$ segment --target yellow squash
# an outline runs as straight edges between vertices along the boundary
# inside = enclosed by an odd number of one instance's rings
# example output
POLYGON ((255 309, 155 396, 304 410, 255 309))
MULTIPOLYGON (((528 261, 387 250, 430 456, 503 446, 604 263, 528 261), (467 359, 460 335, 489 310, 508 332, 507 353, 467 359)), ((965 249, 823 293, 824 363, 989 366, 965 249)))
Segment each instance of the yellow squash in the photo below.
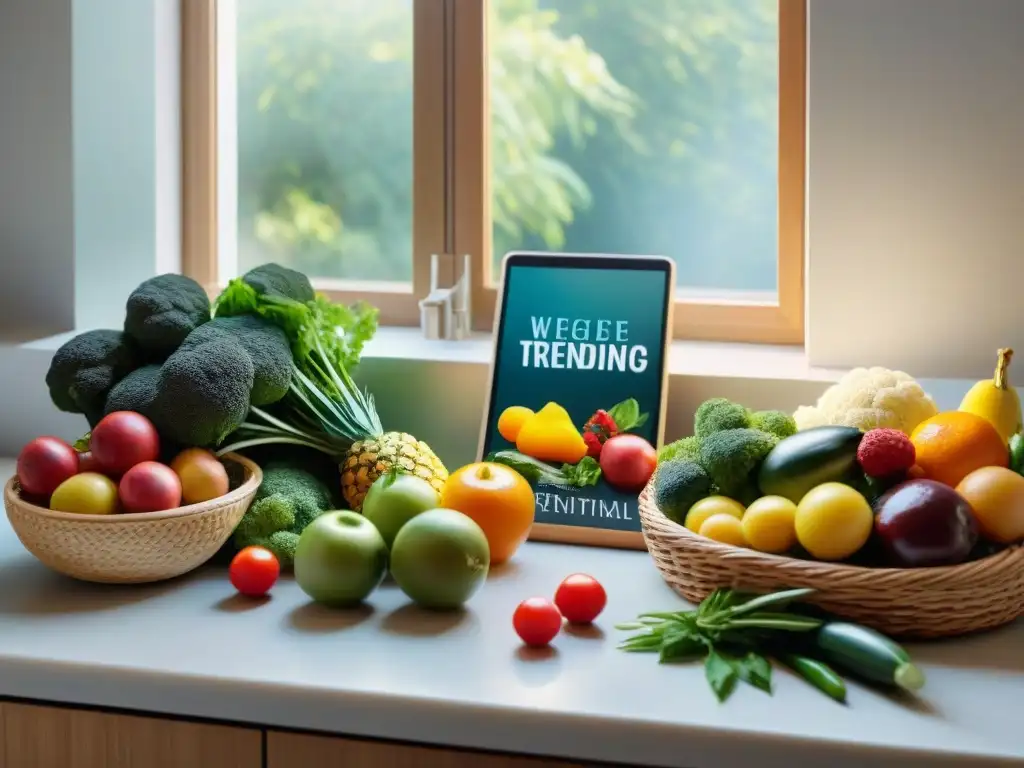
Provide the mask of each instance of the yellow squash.
POLYGON ((959 410, 972 413, 991 422, 1005 442, 1009 442, 1010 437, 1021 430, 1022 413, 1020 399, 1016 389, 1010 385, 1008 378, 1008 368, 1014 352, 1010 349, 999 349, 998 354, 998 361, 993 379, 980 381, 973 385, 961 402, 959 410))
POLYGON ((587 447, 580 432, 573 423, 569 414, 561 405, 551 402, 525 419, 516 437, 517 449, 522 453, 539 460, 548 462, 576 464, 587 454, 587 447))

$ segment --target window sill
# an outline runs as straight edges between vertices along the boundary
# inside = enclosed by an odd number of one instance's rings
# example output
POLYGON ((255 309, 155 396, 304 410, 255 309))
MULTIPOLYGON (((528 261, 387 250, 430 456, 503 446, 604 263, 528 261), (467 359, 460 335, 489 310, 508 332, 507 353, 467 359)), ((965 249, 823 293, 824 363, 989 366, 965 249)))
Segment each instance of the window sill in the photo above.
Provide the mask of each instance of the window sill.
MULTIPOLYGON (((669 374, 673 376, 832 382, 844 373, 843 369, 814 367, 809 365, 804 349, 799 347, 717 342, 675 341, 671 344, 669 359, 669 374)), ((367 347, 363 355, 368 358, 396 359, 443 363, 489 364, 493 353, 492 334, 477 333, 462 341, 426 340, 419 328, 382 327, 367 347)))

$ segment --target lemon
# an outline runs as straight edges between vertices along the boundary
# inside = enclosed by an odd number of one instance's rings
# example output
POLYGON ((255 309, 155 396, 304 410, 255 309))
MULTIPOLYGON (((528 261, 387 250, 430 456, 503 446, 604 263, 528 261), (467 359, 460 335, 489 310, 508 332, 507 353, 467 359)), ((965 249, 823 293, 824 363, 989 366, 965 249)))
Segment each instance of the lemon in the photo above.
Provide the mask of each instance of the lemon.
POLYGON ((860 493, 851 487, 837 482, 829 482, 816 486, 801 499, 795 515, 795 528, 798 541, 817 560, 835 561, 845 559, 860 550, 869 539, 875 520, 870 504, 860 493))
POLYGON ((738 517, 726 512, 719 512, 707 518, 700 527, 699 534, 715 541, 739 547, 746 547, 747 543, 744 536, 742 522, 738 517))
POLYGON ((730 515, 738 519, 742 518, 744 511, 743 505, 733 499, 723 496, 710 496, 699 501, 690 507, 684 521, 684 526, 695 533, 699 533, 702 525, 712 515, 721 513, 730 515))
POLYGON ((789 499, 779 496, 765 496, 753 502, 746 510, 742 519, 742 526, 744 535, 751 548, 762 552, 778 554, 788 551, 796 544, 795 518, 798 507, 789 499))

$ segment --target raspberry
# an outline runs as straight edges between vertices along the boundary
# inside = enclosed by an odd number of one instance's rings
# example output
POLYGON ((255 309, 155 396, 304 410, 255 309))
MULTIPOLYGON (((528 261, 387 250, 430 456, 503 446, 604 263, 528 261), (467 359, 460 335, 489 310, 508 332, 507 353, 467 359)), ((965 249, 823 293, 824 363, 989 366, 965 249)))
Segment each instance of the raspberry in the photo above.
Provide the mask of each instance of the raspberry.
POLYGON ((593 416, 586 422, 582 431, 582 435, 588 449, 587 455, 595 458, 599 457, 604 443, 618 433, 618 428, 613 418, 604 409, 595 412, 593 416))
POLYGON ((879 428, 868 431, 862 439, 857 452, 857 459, 865 475, 872 478, 883 478, 907 471, 914 465, 916 458, 915 447, 907 435, 900 430, 889 428, 879 428))

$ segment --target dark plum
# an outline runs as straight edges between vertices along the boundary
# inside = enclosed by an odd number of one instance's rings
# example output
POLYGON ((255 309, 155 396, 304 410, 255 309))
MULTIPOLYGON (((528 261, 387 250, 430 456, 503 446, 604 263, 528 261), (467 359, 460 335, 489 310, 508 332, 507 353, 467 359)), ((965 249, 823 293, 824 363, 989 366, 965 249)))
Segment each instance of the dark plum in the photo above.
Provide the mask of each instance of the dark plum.
POLYGON ((913 479, 896 486, 881 496, 875 506, 875 529, 878 540, 890 564, 901 567, 925 567, 959 564, 967 559, 978 540, 978 527, 971 505, 951 487, 933 480, 913 479))

